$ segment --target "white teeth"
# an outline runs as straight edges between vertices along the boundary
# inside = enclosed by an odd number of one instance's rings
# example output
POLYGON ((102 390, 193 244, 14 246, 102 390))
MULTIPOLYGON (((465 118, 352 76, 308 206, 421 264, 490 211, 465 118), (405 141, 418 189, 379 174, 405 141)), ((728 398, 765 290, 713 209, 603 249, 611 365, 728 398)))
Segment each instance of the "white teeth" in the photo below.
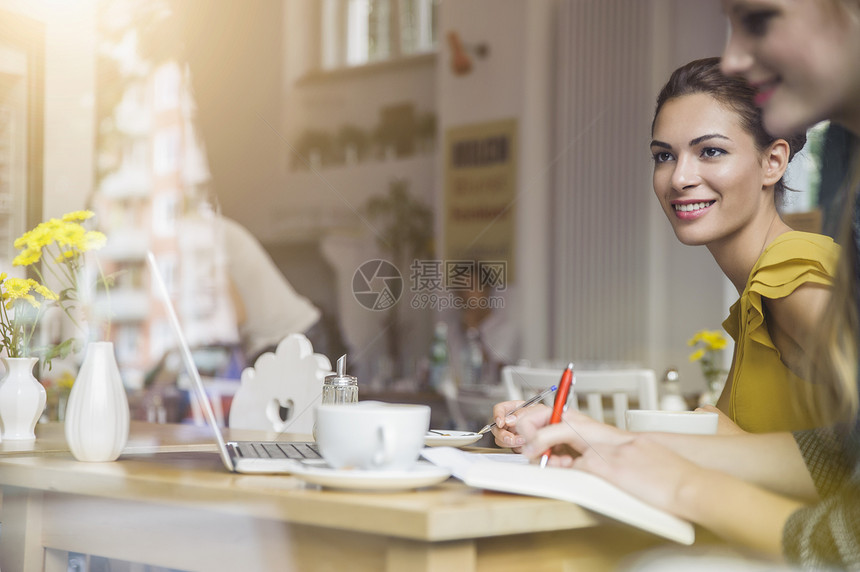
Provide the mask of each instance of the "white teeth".
POLYGON ((673 205, 676 211, 687 212, 703 209, 711 205, 714 201, 710 201, 706 202, 702 202, 686 204, 679 204, 673 205))

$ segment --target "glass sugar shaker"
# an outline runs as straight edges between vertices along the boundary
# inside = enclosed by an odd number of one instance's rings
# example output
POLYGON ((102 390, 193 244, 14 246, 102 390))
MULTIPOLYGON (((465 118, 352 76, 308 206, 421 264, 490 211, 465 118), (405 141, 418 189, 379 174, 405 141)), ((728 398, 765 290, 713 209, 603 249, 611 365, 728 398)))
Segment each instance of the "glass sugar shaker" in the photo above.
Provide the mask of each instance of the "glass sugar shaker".
MULTIPOLYGON (((346 356, 345 354, 338 359, 336 366, 336 373, 325 378, 322 391, 321 405, 334 404, 352 404, 358 402, 358 387, 357 378, 346 374, 346 367, 345 362, 346 356)), ((313 428, 313 434, 315 441, 317 436, 317 426, 315 421, 313 428)))
POLYGON ((336 367, 336 373, 325 378, 323 386, 321 404, 345 404, 358 402, 358 381, 356 377, 346 374, 346 356, 345 354, 337 360, 336 367))
POLYGON ((672 367, 667 370, 664 376, 662 383, 660 403, 660 409, 666 411, 684 411, 688 410, 687 404, 682 395, 678 371, 676 368, 672 367))

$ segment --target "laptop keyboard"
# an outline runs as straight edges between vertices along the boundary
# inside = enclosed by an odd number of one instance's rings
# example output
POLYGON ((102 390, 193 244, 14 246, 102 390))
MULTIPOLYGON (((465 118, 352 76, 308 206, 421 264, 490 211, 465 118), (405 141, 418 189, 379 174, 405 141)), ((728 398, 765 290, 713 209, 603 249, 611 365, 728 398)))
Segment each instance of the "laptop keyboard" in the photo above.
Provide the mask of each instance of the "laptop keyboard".
POLYGON ((240 457, 249 458, 302 459, 321 459, 316 444, 312 442, 300 443, 282 442, 284 443, 272 442, 259 443, 251 442, 238 442, 232 444, 240 457))

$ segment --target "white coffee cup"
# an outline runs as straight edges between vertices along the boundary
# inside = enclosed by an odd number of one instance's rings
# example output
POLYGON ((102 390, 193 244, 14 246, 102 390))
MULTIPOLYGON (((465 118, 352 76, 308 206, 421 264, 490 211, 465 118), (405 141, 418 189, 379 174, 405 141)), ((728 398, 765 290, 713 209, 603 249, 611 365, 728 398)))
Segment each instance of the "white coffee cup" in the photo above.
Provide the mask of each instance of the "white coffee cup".
POLYGON ((662 432, 696 434, 713 434, 717 432, 718 414, 713 412, 695 411, 632 410, 627 410, 625 414, 627 429, 634 432, 662 432))
POLYGON ((368 401, 355 404, 332 404, 322 405, 317 408, 316 438, 320 453, 330 467, 340 469, 386 470, 406 470, 412 467, 418 460, 430 422, 430 406, 414 404, 395 404, 368 401))

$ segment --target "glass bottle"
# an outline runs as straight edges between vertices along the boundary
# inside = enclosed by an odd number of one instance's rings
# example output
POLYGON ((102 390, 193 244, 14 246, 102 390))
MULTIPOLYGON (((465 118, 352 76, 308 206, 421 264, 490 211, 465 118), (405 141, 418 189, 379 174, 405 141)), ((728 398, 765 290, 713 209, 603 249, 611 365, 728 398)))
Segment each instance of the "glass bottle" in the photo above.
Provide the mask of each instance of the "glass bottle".
POLYGON ((321 404, 345 404, 358 402, 358 382, 356 376, 346 375, 345 354, 338 359, 336 366, 336 373, 325 378, 323 386, 321 404))
POLYGON ((441 321, 436 323, 434 331, 434 337, 430 348, 429 381, 430 388, 438 391, 442 389, 450 373, 449 366, 449 353, 447 337, 447 324, 441 321))
MULTIPOLYGON (((320 405, 339 404, 354 404, 358 402, 358 384, 356 376, 346 375, 346 367, 345 362, 346 356, 345 354, 338 359, 336 366, 336 374, 327 376, 324 380, 320 405)), ((312 431, 315 441, 317 436, 317 424, 315 419, 312 431)))
POLYGON ((688 408, 686 401, 681 394, 679 375, 677 369, 673 368, 669 368, 665 374, 661 386, 660 409, 666 411, 686 411, 688 408))
POLYGON ((463 363, 461 385, 475 385, 481 383, 484 360, 483 350, 481 344, 479 331, 475 328, 469 328, 466 333, 466 341, 465 350, 462 355, 463 363))

